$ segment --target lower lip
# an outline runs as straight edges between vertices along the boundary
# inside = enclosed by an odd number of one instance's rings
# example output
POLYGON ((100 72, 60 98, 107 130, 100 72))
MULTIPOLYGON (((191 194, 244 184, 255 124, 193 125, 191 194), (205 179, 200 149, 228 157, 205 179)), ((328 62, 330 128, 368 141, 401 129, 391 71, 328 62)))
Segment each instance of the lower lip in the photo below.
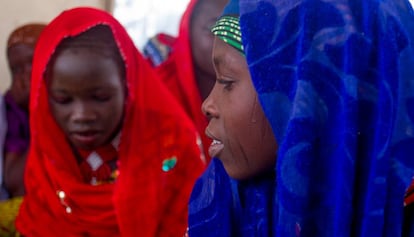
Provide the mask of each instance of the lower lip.
POLYGON ((219 153, 223 150, 224 146, 224 145, 220 143, 221 144, 211 144, 208 151, 211 158, 212 157, 217 157, 219 153))
POLYGON ((98 134, 96 133, 94 133, 89 135, 77 134, 73 134, 72 137, 75 142, 76 140, 76 143, 79 143, 87 146, 92 144, 97 140, 98 134))

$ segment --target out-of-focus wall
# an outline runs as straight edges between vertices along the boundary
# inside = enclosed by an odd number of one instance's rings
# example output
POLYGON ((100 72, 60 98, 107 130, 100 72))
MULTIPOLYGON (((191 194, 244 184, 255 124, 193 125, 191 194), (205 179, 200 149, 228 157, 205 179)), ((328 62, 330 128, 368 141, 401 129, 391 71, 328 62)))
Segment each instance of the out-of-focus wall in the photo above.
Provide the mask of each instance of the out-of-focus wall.
POLYGON ((31 22, 42 22, 47 23, 60 13, 63 10, 77 6, 90 6, 100 8, 112 12, 114 0, 35 0, 0 0, 0 76, 0 92, 4 93, 10 84, 10 74, 6 59, 6 45, 9 34, 18 26, 31 22))
POLYGON ((138 49, 142 50, 148 39, 160 32, 166 33, 173 36, 177 36, 179 29, 179 25, 182 15, 190 1, 191 0, 116 0, 114 6, 113 14, 124 26, 133 40, 138 49))

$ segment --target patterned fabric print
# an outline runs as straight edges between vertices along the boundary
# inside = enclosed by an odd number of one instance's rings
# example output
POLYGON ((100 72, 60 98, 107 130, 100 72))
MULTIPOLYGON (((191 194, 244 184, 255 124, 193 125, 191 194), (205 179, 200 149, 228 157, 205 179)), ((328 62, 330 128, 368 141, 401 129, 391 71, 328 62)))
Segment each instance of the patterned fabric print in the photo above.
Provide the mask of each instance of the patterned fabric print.
MULTIPOLYGON (((276 182, 267 189, 276 188, 277 197, 273 197, 274 212, 268 225, 272 225, 271 236, 400 236, 404 193, 412 177, 414 164, 410 154, 414 145, 414 87, 413 54, 407 29, 412 27, 413 22, 401 22, 401 15, 407 16, 412 13, 399 13, 392 1, 334 1, 301 0, 291 1, 264 1, 240 0, 242 39, 252 78, 265 112, 272 126, 279 145, 276 182)), ((263 216, 254 222, 241 223, 263 228, 259 223, 265 223, 269 216, 263 216)), ((264 206, 263 202, 248 206, 250 214, 264 206)), ((250 189, 259 189, 254 184, 250 189)))
POLYGON ((89 183, 93 185, 97 185, 109 183, 113 183, 118 175, 118 149, 120 134, 111 143, 105 146, 99 148, 92 152, 85 150, 78 150, 80 162, 79 166, 85 182, 89 183))
POLYGON ((224 16, 219 19, 211 30, 215 36, 217 36, 225 42, 232 46, 236 49, 243 54, 244 54, 243 47, 241 39, 241 35, 239 23, 239 19, 236 17, 228 16, 224 16))
POLYGON ((172 49, 173 43, 175 42, 175 38, 172 36, 166 34, 160 33, 150 38, 146 44, 144 46, 143 51, 144 57, 146 57, 151 64, 151 65, 155 67, 158 66, 164 62, 168 57, 172 49))
MULTIPOLYGON (((219 160, 213 157, 206 170, 200 178, 195 184, 193 189, 189 206, 189 236, 195 236, 199 237, 204 236, 210 236, 225 237, 232 236, 232 231, 230 227, 227 223, 231 223, 233 218, 231 211, 233 196, 232 198, 231 182, 228 175, 226 173, 223 166, 219 160)), ((234 198, 238 198, 235 195, 234 198)))

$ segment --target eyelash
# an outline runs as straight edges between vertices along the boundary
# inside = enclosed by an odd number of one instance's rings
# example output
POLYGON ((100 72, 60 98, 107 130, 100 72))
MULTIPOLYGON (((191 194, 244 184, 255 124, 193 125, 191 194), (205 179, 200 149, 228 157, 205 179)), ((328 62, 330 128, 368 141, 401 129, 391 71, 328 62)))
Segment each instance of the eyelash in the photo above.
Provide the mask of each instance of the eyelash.
POLYGON ((230 80, 219 79, 218 77, 217 82, 218 83, 222 85, 224 85, 224 89, 228 91, 231 91, 233 88, 234 81, 230 80))
POLYGON ((94 98, 93 99, 99 102, 104 102, 108 101, 111 97, 107 95, 103 96, 99 95, 101 96, 96 95, 92 97, 94 98))
MULTIPOLYGON (((67 98, 63 97, 59 98, 55 97, 52 97, 53 101, 54 101, 58 104, 64 105, 69 104, 72 100, 71 98, 67 98)), ((111 97, 109 96, 98 96, 94 95, 93 97, 92 95, 92 100, 96 101, 97 102, 105 102, 109 101, 111 97)))
POLYGON ((71 99, 69 98, 60 98, 52 97, 53 101, 58 104, 65 105, 70 103, 71 101, 71 99))

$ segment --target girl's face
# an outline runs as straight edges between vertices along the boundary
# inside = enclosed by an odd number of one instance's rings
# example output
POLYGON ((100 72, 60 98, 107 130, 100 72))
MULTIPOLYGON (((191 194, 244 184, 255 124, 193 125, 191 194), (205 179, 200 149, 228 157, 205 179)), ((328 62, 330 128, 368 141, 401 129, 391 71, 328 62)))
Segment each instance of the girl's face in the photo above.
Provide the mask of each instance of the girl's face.
POLYGON ((52 113, 57 123, 63 130, 70 142, 76 147, 81 149, 92 150, 111 141, 115 135, 119 132, 123 118, 126 93, 123 79, 115 60, 100 53, 84 47, 73 49, 65 49, 57 56, 52 68, 51 78, 48 80, 49 102, 52 113))
POLYGON ((206 130, 206 134, 214 140, 209 149, 210 156, 219 158, 222 162, 227 173, 232 177, 236 179, 245 179, 250 178, 273 169, 276 158, 277 144, 269 123, 265 116, 257 97, 244 56, 235 49, 223 41, 216 37, 214 42, 213 53, 213 60, 217 79, 212 91, 202 105, 202 110, 210 119, 209 124, 206 130))
POLYGON ((11 71, 12 77, 12 81, 11 90, 14 98, 19 106, 27 111, 28 107, 30 90, 30 80, 32 68, 32 62, 34 50, 33 47, 26 44, 17 44, 9 48, 7 53, 9 65, 11 71))
POLYGON ((192 56, 196 70, 199 71, 208 76, 208 78, 204 78, 205 81, 199 83, 201 86, 200 90, 203 100, 207 96, 214 84, 214 78, 215 74, 211 59, 214 37, 211 31, 211 29, 220 15, 228 0, 199 0, 192 14, 190 36, 192 56))

